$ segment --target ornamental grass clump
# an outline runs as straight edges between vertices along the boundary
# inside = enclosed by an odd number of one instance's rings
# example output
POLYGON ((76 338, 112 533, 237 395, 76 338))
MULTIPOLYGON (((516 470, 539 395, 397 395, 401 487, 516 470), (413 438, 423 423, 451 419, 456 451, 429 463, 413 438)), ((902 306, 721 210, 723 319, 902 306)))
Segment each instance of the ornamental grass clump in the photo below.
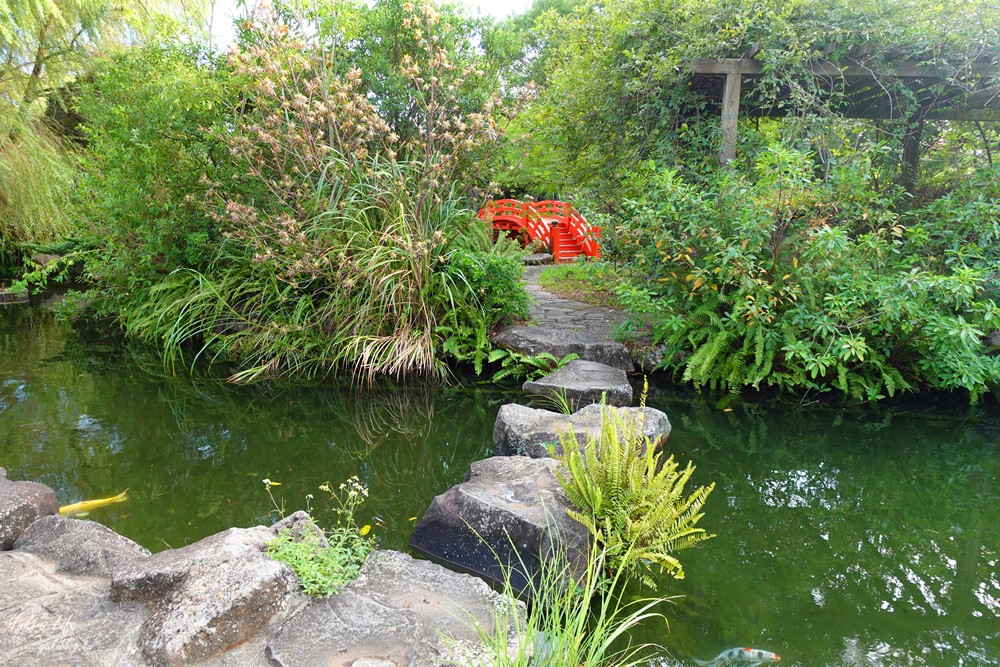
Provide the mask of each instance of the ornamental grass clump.
POLYGON ((612 407, 603 406, 600 436, 587 438, 582 451, 571 427, 560 435, 562 471, 557 471, 557 476, 575 510, 568 510, 569 515, 586 526, 605 553, 607 568, 613 573, 637 574, 644 583, 656 589, 651 573, 664 571, 679 580, 685 576, 682 564, 673 554, 713 537, 697 525, 703 515, 702 507, 715 485, 700 486, 686 496, 685 487, 696 468, 689 462, 683 470, 671 455, 665 459, 645 434, 642 421, 612 407))

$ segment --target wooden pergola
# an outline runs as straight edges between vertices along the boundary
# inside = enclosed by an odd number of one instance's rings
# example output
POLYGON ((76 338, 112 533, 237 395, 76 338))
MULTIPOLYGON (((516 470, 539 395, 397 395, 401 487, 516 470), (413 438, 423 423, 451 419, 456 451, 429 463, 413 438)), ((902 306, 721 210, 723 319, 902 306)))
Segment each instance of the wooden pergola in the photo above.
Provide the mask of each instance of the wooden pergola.
MULTIPOLYGON (((900 56, 883 59, 877 72, 868 62, 863 51, 857 50, 839 62, 822 60, 811 63, 809 70, 820 91, 830 92, 831 110, 844 117, 866 119, 906 119, 909 127, 904 141, 903 162, 904 184, 911 187, 918 168, 921 136, 925 122, 935 120, 1000 122, 1000 64, 992 57, 977 57, 959 71, 944 71, 938 65, 900 56)), ((735 155, 741 99, 765 73, 763 64, 749 57, 699 60, 691 64, 692 86, 701 91, 709 102, 709 108, 721 114, 722 142, 719 157, 720 164, 727 164, 735 155)), ((770 107, 760 107, 744 110, 751 117, 777 117, 790 113, 787 107, 777 104, 770 107)))

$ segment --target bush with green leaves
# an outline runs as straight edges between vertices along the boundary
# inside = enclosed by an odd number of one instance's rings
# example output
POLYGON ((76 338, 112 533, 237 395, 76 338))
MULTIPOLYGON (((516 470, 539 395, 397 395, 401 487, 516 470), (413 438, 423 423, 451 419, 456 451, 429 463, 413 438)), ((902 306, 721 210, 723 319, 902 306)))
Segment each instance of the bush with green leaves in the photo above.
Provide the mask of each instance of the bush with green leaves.
POLYGON ((683 566, 673 553, 692 547, 713 536, 697 525, 703 516, 701 509, 715 485, 699 486, 688 494, 685 488, 695 469, 690 462, 682 469, 672 456, 667 457, 645 436, 643 420, 609 406, 603 406, 600 435, 587 437, 582 450, 571 427, 560 436, 562 470, 556 472, 559 481, 574 509, 567 513, 588 528, 605 555, 607 568, 614 574, 638 575, 644 583, 655 589, 657 585, 650 575, 664 572, 678 579, 684 578, 683 566))
POLYGON ((868 182, 862 161, 842 163, 825 182, 813 174, 810 155, 778 145, 767 149, 751 173, 722 172, 706 187, 695 186, 672 168, 641 176, 642 192, 624 203, 618 239, 634 250, 632 286, 620 290, 624 303, 653 326, 656 340, 671 352, 661 365, 681 380, 736 392, 745 387, 771 386, 794 392, 837 392, 854 399, 870 401, 918 389, 966 389, 973 401, 1000 381, 1000 358, 989 356, 981 343, 986 332, 1000 328, 1000 307, 984 293, 996 271, 997 199, 956 194, 938 207, 934 204, 903 216, 868 182))
POLYGON ((75 199, 75 212, 82 235, 99 251, 87 259, 87 274, 96 288, 89 297, 98 310, 128 321, 134 309, 141 308, 150 288, 179 267, 206 268, 221 237, 217 224, 203 211, 203 202, 212 182, 231 178, 224 144, 208 132, 215 123, 224 124, 232 106, 224 76, 194 47, 163 45, 132 49, 98 62, 94 72, 80 87, 74 106, 88 120, 82 128, 88 143, 80 158, 81 173, 75 199))

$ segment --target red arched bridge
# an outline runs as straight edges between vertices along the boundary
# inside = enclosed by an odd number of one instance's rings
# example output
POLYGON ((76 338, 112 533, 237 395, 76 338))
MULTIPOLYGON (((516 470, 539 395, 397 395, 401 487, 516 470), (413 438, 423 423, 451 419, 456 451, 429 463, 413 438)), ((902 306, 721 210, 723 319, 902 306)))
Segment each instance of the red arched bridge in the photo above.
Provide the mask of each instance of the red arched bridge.
POLYGON ((492 224, 494 231, 521 237, 525 245, 531 240, 538 240, 550 250, 555 262, 570 261, 581 255, 593 258, 601 258, 600 242, 601 228, 589 225, 585 219, 572 205, 558 201, 521 202, 510 198, 488 202, 479 212, 478 217, 492 224))

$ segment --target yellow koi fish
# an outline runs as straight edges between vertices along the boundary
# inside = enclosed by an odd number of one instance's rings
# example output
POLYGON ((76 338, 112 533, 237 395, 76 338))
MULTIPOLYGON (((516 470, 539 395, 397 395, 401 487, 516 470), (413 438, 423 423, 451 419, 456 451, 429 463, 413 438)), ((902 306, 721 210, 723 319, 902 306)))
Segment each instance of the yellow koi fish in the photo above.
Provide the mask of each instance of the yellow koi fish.
POLYGON ((99 499, 83 501, 60 507, 59 514, 65 516, 70 515, 79 515, 86 514, 90 511, 110 504, 124 502, 127 500, 127 495, 128 488, 126 490, 115 496, 99 499))

